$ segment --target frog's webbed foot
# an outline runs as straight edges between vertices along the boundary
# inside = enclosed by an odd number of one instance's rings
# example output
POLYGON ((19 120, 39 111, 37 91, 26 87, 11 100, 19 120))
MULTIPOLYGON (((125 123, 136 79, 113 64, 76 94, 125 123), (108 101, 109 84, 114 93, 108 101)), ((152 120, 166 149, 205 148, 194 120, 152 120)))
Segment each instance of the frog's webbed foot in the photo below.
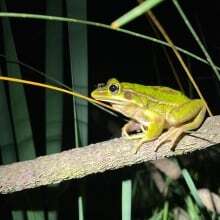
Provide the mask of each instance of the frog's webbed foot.
POLYGON ((184 108, 182 109, 183 113, 181 114, 177 111, 173 112, 171 117, 172 121, 180 122, 179 116, 177 115, 181 115, 181 120, 184 124, 177 126, 179 127, 172 127, 158 138, 155 150, 156 151, 159 149, 160 145, 166 142, 171 142, 171 147, 169 149, 174 150, 179 139, 185 132, 193 130, 198 128, 202 123, 204 119, 206 111, 206 109, 202 101, 200 100, 195 100, 185 104, 185 107, 188 106, 188 108, 184 108))
POLYGON ((183 128, 184 127, 171 127, 168 131, 164 133, 158 138, 156 142, 155 151, 157 151, 161 145, 167 142, 171 142, 170 145, 170 150, 174 150, 179 139, 185 131, 183 128))
POLYGON ((149 141, 146 137, 145 139, 145 134, 142 134, 142 136, 138 138, 142 138, 141 139, 137 144, 133 146, 131 152, 132 154, 136 154, 140 148, 143 144, 150 141, 150 139, 149 141))

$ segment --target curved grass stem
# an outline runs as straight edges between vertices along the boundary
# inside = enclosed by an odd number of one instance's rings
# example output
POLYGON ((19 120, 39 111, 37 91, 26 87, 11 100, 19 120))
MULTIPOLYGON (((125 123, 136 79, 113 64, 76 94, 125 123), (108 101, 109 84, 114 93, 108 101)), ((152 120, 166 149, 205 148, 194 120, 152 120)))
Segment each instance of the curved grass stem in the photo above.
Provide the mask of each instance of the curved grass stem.
MULTIPOLYGON (((4 12, 0 12, 0 17, 4 17, 21 18, 33 19, 42 20, 58 21, 63 22, 77 23, 80 24, 103 28, 123 33, 139 38, 143 39, 169 47, 171 47, 167 42, 148 36, 121 28, 115 29, 114 29, 109 25, 104 24, 95 22, 77 19, 72 18, 68 18, 56 16, 52 16, 36 14, 22 13, 4 12)), ((175 45, 174 45, 177 50, 203 63, 210 65, 208 61, 200 57, 193 53, 175 45)), ((220 71, 220 67, 215 65, 216 69, 220 71)))
POLYGON ((105 108, 115 111, 112 107, 106 104, 93 99, 76 92, 65 89, 55 86, 49 84, 45 84, 37 82, 26 80, 11 77, 1 76, 0 75, 0 80, 5 81, 6 81, 23 84, 35 86, 44 88, 59 92, 60 92, 73 96, 84 99, 85 100, 93 104, 95 104, 103 106, 105 108))

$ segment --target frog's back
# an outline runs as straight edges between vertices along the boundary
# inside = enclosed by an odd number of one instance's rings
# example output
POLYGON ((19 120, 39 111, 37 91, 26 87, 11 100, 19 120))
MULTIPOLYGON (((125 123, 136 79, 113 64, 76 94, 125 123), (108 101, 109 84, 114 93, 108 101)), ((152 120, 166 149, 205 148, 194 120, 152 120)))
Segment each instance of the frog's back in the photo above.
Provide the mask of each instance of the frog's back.
POLYGON ((123 89, 128 90, 132 88, 132 90, 133 92, 138 94, 144 98, 145 97, 148 101, 157 103, 157 104, 161 103, 162 104, 178 105, 186 102, 190 100, 190 99, 181 92, 177 90, 172 89, 168 87, 158 86, 146 86, 138 84, 128 83, 122 83, 123 87, 123 89))

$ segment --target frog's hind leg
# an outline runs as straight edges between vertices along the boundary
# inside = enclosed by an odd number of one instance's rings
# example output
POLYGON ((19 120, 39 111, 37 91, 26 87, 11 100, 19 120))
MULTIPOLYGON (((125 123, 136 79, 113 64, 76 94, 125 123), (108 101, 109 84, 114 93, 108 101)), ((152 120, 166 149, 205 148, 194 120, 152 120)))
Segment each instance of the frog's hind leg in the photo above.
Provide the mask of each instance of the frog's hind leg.
POLYGON ((163 142, 171 141, 171 145, 170 149, 174 151, 177 142, 183 133, 187 132, 188 131, 193 130, 197 128, 201 125, 203 121, 205 116, 206 110, 205 106, 201 100, 195 100, 188 103, 186 104, 189 105, 184 107, 182 111, 183 112, 176 110, 175 114, 172 114, 173 119, 170 119, 175 121, 175 120, 179 121, 183 120, 183 124, 172 127, 158 139, 156 146, 155 151, 157 151, 161 144, 165 143, 163 142), (181 116, 181 118, 182 119, 178 120, 174 117, 177 116, 177 117, 181 116))

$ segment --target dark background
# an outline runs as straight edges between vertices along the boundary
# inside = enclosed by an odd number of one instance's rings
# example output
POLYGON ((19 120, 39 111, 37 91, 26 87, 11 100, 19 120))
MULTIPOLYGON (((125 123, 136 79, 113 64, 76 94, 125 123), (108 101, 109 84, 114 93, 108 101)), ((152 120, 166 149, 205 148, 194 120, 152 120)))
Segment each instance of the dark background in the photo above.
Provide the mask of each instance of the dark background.
MULTIPOLYGON (((89 91, 92 91, 98 83, 106 82, 109 78, 116 77, 121 81, 125 81, 149 85, 161 85, 178 88, 163 50, 162 46, 145 40, 114 31, 88 26, 88 55, 89 91)), ((120 217, 120 194, 121 180, 128 178, 132 178, 134 171, 140 169, 141 165, 132 168, 109 172, 88 177, 81 181, 87 182, 87 215, 96 219, 115 219, 116 214, 120 217), (109 212, 102 212, 102 206, 109 206, 109 212)), ((205 1, 179 1, 191 23, 207 48, 215 63, 219 65, 220 49, 220 33, 219 28, 220 12, 219 1, 213 1, 209 4, 205 1)), ((14 37, 16 44, 18 56, 20 60, 42 71, 45 69, 45 21, 16 19, 11 19, 14 37)), ((196 54, 204 57, 202 53, 181 19, 171 1, 167 0, 160 5, 153 11, 175 44, 196 54)), ((190 68, 194 77, 214 114, 219 114, 219 110, 220 104, 218 95, 219 85, 211 67, 183 55, 184 59, 190 68)), ((97 142, 109 139, 120 134, 120 127, 124 123, 123 119, 116 118, 92 106, 89 106, 89 142, 97 142)), ((114 1, 110 0, 104 1, 93 0, 88 2, 87 12, 88 16, 87 20, 108 24, 138 4, 136 1, 114 1)), ((7 0, 8 11, 42 14, 45 14, 46 5, 44 1, 35 0, 27 1, 13 1, 7 0)), ((150 24, 145 16, 141 16, 122 28, 155 37, 155 33, 150 24)), ((168 51, 183 85, 186 94, 194 97, 198 97, 193 89, 191 94, 191 86, 184 72, 170 49, 168 51)), ((44 105, 42 97, 43 93, 42 90, 31 88, 25 88, 32 94, 29 98, 29 104, 32 109, 33 118, 37 113, 37 106, 44 105)), ((65 191, 62 197, 63 201, 67 201, 68 194, 72 189, 79 190, 80 181, 68 181, 71 187, 65 191)), ((28 79, 43 81, 45 80, 33 72, 23 67, 23 76, 28 79)), ((70 215, 75 203, 70 203, 67 212, 63 213, 61 208, 60 215, 66 217, 70 215)), ((19 204, 13 202, 13 196, 8 204, 16 206, 20 209, 19 204)), ((52 200, 44 200, 53 210, 52 200)), ((22 197, 22 193, 18 193, 14 196, 22 197)), ((37 120, 44 119, 39 114, 37 120)), ((38 141, 40 146, 43 142, 43 139, 38 141)), ((38 132, 43 136, 43 130, 38 132)), ((5 48, 1 48, 2 54, 5 48)), ((64 182, 61 187, 66 186, 64 182)), ((56 193, 51 190, 52 195, 56 193)), ((64 27, 64 34, 67 28, 64 27)), ((62 16, 66 16, 64 11, 62 16)), ((43 154, 43 149, 39 154, 43 154)), ((68 65, 65 70, 68 71, 68 65)))

